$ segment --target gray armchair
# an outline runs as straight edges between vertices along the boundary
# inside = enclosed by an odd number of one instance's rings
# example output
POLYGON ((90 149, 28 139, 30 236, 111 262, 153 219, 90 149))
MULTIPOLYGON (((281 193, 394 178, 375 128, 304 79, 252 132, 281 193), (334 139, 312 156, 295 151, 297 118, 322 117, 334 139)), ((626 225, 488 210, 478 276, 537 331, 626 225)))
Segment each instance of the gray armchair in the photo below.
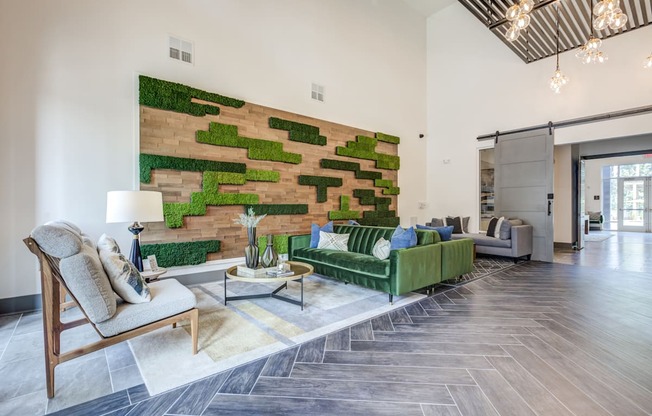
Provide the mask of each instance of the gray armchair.
POLYGON ((55 387, 54 383, 55 367, 64 362, 168 325, 174 325, 181 320, 189 320, 191 324, 192 352, 197 354, 198 324, 198 313, 194 294, 173 278, 150 284, 151 302, 133 304, 124 302, 118 302, 103 267, 93 242, 74 225, 66 222, 46 223, 34 229, 29 237, 23 240, 28 248, 39 259, 41 274, 47 394, 49 398, 54 397, 55 387), (60 335, 64 331, 90 322, 100 337, 100 341, 66 352, 61 352, 60 335), (61 294, 66 292, 72 299, 72 303, 80 308, 86 318, 70 322, 61 322, 60 314, 63 304, 61 294))

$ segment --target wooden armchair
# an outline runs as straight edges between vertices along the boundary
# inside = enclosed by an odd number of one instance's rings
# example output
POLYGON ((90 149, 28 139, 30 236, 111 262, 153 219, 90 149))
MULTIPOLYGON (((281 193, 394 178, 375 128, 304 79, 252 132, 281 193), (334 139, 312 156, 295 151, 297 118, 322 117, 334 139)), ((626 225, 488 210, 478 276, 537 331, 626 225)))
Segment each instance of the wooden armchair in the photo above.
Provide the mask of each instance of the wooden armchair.
POLYGON ((149 284, 152 302, 135 304, 124 303, 118 304, 113 291, 109 287, 107 296, 100 296, 100 292, 106 295, 106 286, 108 279, 102 270, 93 269, 93 256, 97 256, 96 250, 76 234, 69 223, 63 223, 67 226, 59 229, 57 224, 48 224, 36 228, 29 237, 23 240, 31 252, 39 259, 42 293, 45 360, 47 392, 48 399, 54 397, 55 388, 54 379, 56 365, 72 359, 110 346, 168 325, 176 326, 177 322, 189 320, 191 327, 192 349, 193 354, 197 354, 198 324, 198 311, 195 307, 196 301, 194 294, 174 279, 168 279, 149 284), (65 352, 61 352, 60 338, 61 332, 90 322, 102 340, 65 352), (61 322, 60 313, 63 308, 62 288, 68 293, 73 302, 84 313, 84 318, 69 322, 61 322), (85 257, 81 263, 88 266, 86 271, 82 266, 78 276, 72 276, 68 267, 62 275, 61 261, 76 256, 85 257), (65 241, 57 244, 58 237, 62 237, 65 241), (97 313, 104 308, 106 313, 97 313))

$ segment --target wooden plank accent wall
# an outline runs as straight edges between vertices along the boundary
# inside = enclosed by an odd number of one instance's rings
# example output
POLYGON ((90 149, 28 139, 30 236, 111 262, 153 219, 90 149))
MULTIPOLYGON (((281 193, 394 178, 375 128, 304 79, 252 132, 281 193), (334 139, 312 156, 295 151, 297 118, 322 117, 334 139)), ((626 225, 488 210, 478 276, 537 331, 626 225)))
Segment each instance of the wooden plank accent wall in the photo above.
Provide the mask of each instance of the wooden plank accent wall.
MULTIPOLYGON (((340 195, 350 195, 350 210, 374 210, 375 206, 361 206, 353 194, 353 189, 375 189, 376 196, 383 197, 381 188, 375 188, 373 180, 355 179, 354 172, 320 168, 319 161, 324 158, 360 163, 361 169, 381 172, 384 178, 397 182, 398 171, 375 169, 375 161, 336 156, 335 146, 346 146, 346 141, 356 141, 356 135, 374 137, 375 133, 248 103, 240 109, 222 106, 220 115, 200 117, 142 106, 140 108, 140 153, 230 162, 246 163, 248 169, 274 170, 280 172, 280 183, 248 181, 245 185, 220 185, 220 192, 255 193, 259 195, 259 203, 294 204, 309 204, 308 215, 269 215, 258 225, 257 234, 300 234, 309 232, 311 223, 325 224, 328 220, 328 211, 340 209, 340 195), (303 154, 301 165, 247 159, 247 149, 233 148, 197 143, 195 139, 197 130, 208 130, 211 121, 238 126, 240 136, 278 141, 283 143, 285 151, 303 154), (288 140, 288 132, 267 127, 269 116, 317 126, 328 141, 326 146, 312 145, 288 140), (316 175, 343 178, 343 187, 328 189, 328 200, 324 203, 316 203, 316 188, 298 185, 298 175, 316 175)), ((221 241, 221 252, 209 254, 208 260, 242 257, 247 240, 245 229, 232 222, 243 210, 243 205, 231 206, 208 206, 206 216, 185 216, 183 228, 168 229, 163 222, 146 224, 147 232, 142 233, 142 244, 217 239, 221 241)), ((202 173, 177 171, 166 169, 153 169, 151 184, 141 183, 141 189, 162 191, 164 202, 189 202, 191 193, 202 191, 202 173)), ((379 142, 377 148, 378 153, 397 155, 397 145, 379 142)), ((397 210, 397 196, 392 196, 391 210, 397 210)))

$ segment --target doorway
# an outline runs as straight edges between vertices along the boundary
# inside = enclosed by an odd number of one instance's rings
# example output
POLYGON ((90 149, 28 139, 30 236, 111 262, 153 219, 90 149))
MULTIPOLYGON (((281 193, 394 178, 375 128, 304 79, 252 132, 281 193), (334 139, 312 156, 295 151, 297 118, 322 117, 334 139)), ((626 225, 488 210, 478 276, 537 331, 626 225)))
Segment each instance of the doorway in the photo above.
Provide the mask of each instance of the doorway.
POLYGON ((644 232, 652 232, 652 162, 646 162, 647 156, 641 155, 636 157, 620 158, 612 158, 601 168, 603 184, 602 188, 604 213, 605 219, 604 229, 615 231, 644 232))

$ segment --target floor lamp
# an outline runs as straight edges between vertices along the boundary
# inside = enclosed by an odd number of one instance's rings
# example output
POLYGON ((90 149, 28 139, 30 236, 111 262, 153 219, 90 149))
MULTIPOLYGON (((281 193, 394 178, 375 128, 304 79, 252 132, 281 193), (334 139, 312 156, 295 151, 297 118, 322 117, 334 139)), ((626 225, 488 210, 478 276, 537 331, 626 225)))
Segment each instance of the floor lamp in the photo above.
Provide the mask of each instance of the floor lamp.
POLYGON ((133 239, 129 258, 139 271, 143 272, 143 263, 140 249, 139 236, 144 227, 139 222, 159 222, 164 221, 162 195, 160 192, 150 191, 109 191, 107 194, 107 204, 106 223, 133 223, 127 228, 133 235, 133 239))

